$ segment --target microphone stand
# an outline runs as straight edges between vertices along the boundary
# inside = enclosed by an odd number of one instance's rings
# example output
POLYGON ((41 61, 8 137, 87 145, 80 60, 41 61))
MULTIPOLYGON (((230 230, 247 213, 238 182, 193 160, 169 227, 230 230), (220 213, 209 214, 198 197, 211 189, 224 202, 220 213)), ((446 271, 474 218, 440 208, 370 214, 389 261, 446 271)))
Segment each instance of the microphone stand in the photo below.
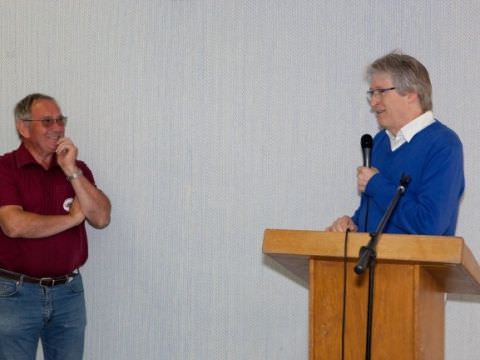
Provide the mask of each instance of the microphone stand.
POLYGON ((370 234, 370 241, 366 246, 362 246, 359 253, 359 259, 354 269, 356 274, 361 275, 368 266, 369 270, 368 299, 367 312, 366 345, 365 360, 371 360, 372 325, 373 321, 373 301, 375 277, 376 255, 376 246, 382 233, 392 214, 400 198, 405 192, 411 178, 407 175, 402 175, 399 186, 398 186, 395 194, 385 213, 377 227, 376 231, 370 234))

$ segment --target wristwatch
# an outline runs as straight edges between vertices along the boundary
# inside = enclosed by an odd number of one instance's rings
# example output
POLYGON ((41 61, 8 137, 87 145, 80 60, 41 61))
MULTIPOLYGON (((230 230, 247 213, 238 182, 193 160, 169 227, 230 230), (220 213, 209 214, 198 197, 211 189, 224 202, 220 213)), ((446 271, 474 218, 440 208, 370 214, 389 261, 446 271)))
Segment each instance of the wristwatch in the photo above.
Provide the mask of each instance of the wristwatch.
POLYGON ((79 169, 78 171, 74 172, 70 175, 66 177, 68 181, 71 181, 79 177, 84 174, 83 173, 82 170, 79 169))

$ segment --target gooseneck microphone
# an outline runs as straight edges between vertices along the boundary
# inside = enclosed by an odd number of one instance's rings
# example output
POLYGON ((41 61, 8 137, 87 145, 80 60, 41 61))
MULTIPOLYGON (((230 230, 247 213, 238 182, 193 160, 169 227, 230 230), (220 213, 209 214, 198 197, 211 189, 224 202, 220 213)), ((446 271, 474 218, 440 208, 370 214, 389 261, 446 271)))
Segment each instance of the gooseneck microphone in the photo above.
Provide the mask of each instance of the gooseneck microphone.
POLYGON ((373 140, 371 135, 369 134, 364 134, 361 138, 361 144, 363 159, 363 166, 367 167, 371 167, 371 153, 373 144, 373 140))

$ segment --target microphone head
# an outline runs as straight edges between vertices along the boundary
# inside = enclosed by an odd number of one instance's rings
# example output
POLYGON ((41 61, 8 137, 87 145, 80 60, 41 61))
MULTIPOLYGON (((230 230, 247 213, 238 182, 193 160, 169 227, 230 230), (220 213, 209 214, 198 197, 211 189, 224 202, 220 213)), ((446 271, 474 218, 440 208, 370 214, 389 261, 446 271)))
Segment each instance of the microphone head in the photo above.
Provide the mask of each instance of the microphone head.
POLYGON ((364 134, 361 138, 361 145, 362 149, 367 149, 365 148, 371 149, 373 145, 373 139, 371 135, 369 134, 364 134))

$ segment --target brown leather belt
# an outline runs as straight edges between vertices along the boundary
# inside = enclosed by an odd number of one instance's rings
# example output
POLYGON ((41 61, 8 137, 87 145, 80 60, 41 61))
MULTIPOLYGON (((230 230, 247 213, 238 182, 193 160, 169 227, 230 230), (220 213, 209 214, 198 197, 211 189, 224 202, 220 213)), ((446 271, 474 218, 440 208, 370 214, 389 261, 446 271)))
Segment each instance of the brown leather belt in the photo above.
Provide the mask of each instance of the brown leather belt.
POLYGON ((78 273, 72 273, 59 277, 46 277, 40 278, 32 277, 22 274, 9 271, 0 268, 0 277, 13 280, 20 281, 37 284, 42 286, 51 287, 58 285, 65 284, 69 279, 74 277, 78 275, 78 273))

